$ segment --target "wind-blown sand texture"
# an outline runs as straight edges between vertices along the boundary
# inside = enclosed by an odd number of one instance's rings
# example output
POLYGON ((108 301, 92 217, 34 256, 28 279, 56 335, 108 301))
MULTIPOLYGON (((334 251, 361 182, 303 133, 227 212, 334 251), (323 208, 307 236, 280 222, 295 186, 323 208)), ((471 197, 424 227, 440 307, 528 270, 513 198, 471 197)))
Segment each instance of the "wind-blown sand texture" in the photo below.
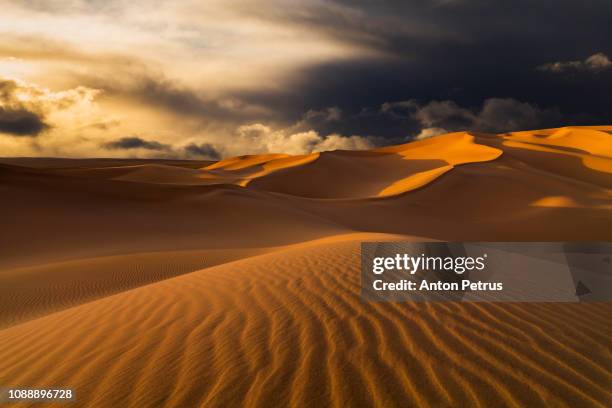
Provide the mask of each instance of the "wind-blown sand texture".
POLYGON ((359 242, 367 240, 476 240, 511 241, 612 240, 612 127, 574 127, 495 135, 461 132, 364 152, 326 152, 303 156, 275 155, 245 156, 215 162, 100 159, 0 159, 0 214, 0 386, 75 388, 78 401, 71 406, 99 407, 292 406, 589 406, 612 406, 612 304, 456 303, 368 303, 360 301, 359 242))

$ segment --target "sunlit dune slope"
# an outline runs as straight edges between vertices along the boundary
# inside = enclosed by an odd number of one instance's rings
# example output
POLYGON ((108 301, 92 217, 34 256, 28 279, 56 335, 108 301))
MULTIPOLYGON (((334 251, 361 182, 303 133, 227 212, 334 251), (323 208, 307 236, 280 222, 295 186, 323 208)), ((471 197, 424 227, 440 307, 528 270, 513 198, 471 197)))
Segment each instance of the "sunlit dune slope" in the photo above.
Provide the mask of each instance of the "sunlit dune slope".
POLYGON ((283 193, 302 197, 319 198, 357 198, 374 197, 390 185, 409 176, 444 166, 446 163, 439 160, 423 160, 405 161, 399 155, 372 151, 360 152, 339 151, 322 153, 317 159, 305 165, 277 171, 253 180, 249 184, 250 188, 283 193))
POLYGON ((193 165, 178 167, 171 163, 145 163, 133 165, 66 168, 54 169, 54 173, 86 177, 161 184, 198 185, 233 184, 250 188, 310 198, 341 198, 352 199, 396 195, 423 187, 459 166, 485 162, 494 162, 502 156, 509 156, 540 170, 612 189, 612 141, 612 127, 572 127, 519 132, 498 135, 461 132, 443 135, 424 140, 362 152, 339 151, 297 156, 282 154, 249 155, 230 158, 199 168, 193 165))
POLYGON ((385 196, 403 193, 424 186, 454 168, 455 165, 490 161, 498 158, 502 154, 502 150, 475 143, 473 135, 466 133, 454 133, 403 145, 380 149, 378 151, 392 152, 402 156, 405 160, 412 161, 442 159, 446 164, 423 172, 417 172, 403 179, 399 180, 382 190, 378 195, 385 196))
POLYGON ((612 134, 612 126, 601 126, 599 127, 569 127, 557 129, 549 129, 534 131, 515 132, 504 136, 504 139, 519 141, 541 145, 568 149, 572 149, 597 156, 603 156, 608 158, 612 158, 612 145, 609 138, 612 134))
POLYGON ((608 406, 612 400, 609 345, 612 340, 609 304, 368 303, 360 301, 359 242, 368 237, 361 236, 354 240, 329 240, 252 257, 197 271, 68 309, 0 331, 0 378, 6 386, 35 385, 40 386, 69 385, 77 390, 78 406, 97 407, 122 406, 130 407, 325 406, 608 406))
MULTIPOLYGON (((421 187, 453 168, 454 165, 493 160, 502 154, 501 150, 480 144, 474 143, 474 137, 466 133, 456 133, 429 140, 420 141, 403 145, 363 152, 344 151, 328 152, 294 159, 289 166, 273 166, 279 159, 275 157, 263 165, 265 171, 254 171, 243 185, 247 185, 252 188, 311 198, 360 198, 395 195, 421 187)), ((215 168, 234 168, 244 170, 248 163, 259 164, 270 158, 267 154, 258 159, 251 157, 247 159, 228 159, 228 165, 224 161, 206 168, 208 170, 215 168), (236 168, 235 161, 241 162, 240 166, 236 168)), ((290 158, 283 157, 282 161, 289 162, 290 158)))
POLYGON ((526 132, 518 132, 501 135, 495 138, 481 138, 482 141, 503 150, 506 155, 514 157, 537 168, 573 179, 580 180, 612 189, 612 127, 603 126, 601 127, 573 127, 526 132))

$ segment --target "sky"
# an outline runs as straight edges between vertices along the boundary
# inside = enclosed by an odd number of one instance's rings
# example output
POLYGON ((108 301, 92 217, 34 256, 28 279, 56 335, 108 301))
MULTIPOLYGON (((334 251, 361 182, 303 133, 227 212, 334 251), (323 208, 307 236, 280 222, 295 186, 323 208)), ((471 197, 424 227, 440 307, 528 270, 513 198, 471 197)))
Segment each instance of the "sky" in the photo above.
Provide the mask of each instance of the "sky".
POLYGON ((351 0, 176 0, 172 1, 104 0, 0 0, 0 156, 115 157, 144 157, 214 159, 236 155, 275 152, 298 154, 337 149, 361 149, 410 141, 453 131, 503 132, 572 125, 612 125, 612 2, 608 0, 351 0))

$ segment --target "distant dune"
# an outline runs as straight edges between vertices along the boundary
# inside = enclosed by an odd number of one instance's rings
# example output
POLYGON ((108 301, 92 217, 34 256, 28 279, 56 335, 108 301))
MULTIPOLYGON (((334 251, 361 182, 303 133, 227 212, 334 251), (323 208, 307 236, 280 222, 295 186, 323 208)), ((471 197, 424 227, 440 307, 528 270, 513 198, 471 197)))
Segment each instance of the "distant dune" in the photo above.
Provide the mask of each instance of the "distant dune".
POLYGON ((286 406, 612 406, 611 304, 364 303, 360 300, 359 242, 370 240, 470 240, 515 241, 612 240, 612 126, 563 128, 501 134, 452 133, 402 145, 357 152, 339 151, 297 156, 278 154, 242 156, 214 162, 99 159, 80 160, 20 158, 0 159, 0 215, 0 386, 71 387, 77 390, 77 406, 97 407, 286 406))

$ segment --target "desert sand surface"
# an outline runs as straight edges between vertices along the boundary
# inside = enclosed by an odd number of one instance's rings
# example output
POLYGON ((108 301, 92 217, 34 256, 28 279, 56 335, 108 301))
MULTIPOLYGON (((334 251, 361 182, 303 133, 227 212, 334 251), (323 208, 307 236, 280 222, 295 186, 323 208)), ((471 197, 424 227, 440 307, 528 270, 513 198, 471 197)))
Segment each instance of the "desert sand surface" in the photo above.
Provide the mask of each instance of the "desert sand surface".
POLYGON ((69 387, 76 390, 76 407, 375 406, 524 406, 607 407, 612 405, 612 305, 608 303, 373 303, 360 300, 359 243, 365 241, 479 240, 484 241, 612 241, 612 126, 562 128, 499 134, 453 133, 401 145, 360 152, 339 151, 297 156, 278 154, 243 156, 212 162, 154 160, 9 158, 0 161, 0 385, 22 387, 69 387))

